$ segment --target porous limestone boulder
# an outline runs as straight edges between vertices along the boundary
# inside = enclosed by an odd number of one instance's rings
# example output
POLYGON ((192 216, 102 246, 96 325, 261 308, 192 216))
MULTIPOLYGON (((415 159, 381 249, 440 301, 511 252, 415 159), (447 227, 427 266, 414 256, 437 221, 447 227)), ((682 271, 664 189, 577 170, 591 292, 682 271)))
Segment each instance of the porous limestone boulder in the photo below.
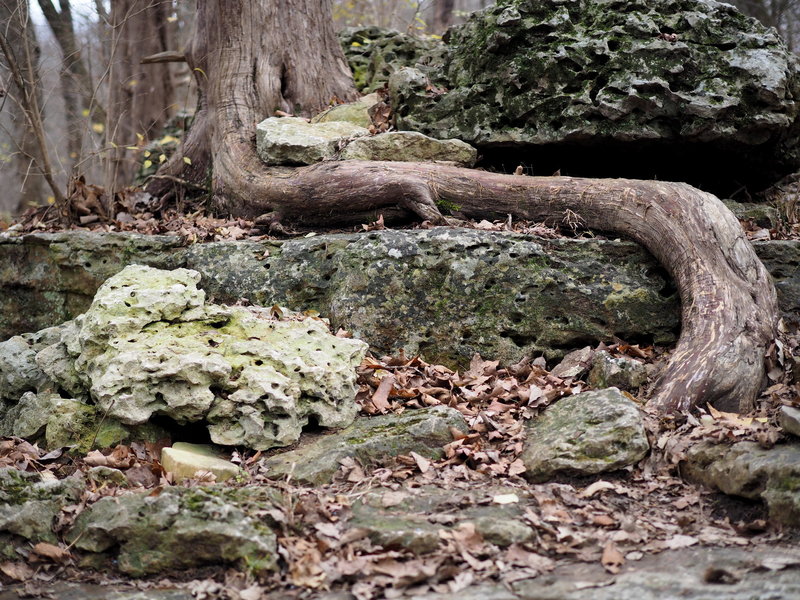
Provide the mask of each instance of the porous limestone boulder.
POLYGON ((340 148, 351 139, 370 134, 367 129, 358 125, 344 121, 331 121, 311 123, 300 117, 270 117, 257 124, 256 129, 257 151, 262 160, 269 165, 307 165, 335 157, 340 148))
MULTIPOLYGON (((490 155, 489 149, 514 149, 504 160, 520 160, 523 149, 542 151, 526 155, 537 175, 548 175, 558 167, 574 167, 583 147, 589 151, 581 158, 622 170, 628 161, 642 167, 659 156, 658 178, 669 178, 665 170, 678 167, 674 180, 686 181, 701 174, 692 164, 695 159, 707 159, 712 149, 720 153, 720 162, 701 160, 703 170, 729 169, 733 163, 747 171, 734 185, 757 180, 768 184, 795 170, 800 161, 797 120, 800 85, 796 59, 773 29, 769 29, 725 3, 708 0, 573 0, 501 0, 488 9, 474 13, 465 24, 448 32, 446 58, 427 60, 393 73, 389 83, 398 129, 418 131, 441 139, 456 138, 469 142, 490 155), (555 166, 548 161, 547 155, 558 156, 555 166)), ((584 174, 589 174, 590 164, 581 164, 584 174)))
POLYGON ((173 569, 224 563, 231 563, 246 567, 257 574, 276 568, 276 537, 263 517, 279 497, 271 488, 237 490, 211 487, 198 488, 167 487, 158 496, 148 492, 103 498, 83 511, 67 534, 68 541, 78 549, 94 553, 113 553, 120 572, 137 577, 173 569), (260 517, 250 511, 263 513, 260 517))
POLYGON ((163 415, 180 423, 207 422, 212 441, 227 445, 245 445, 259 449, 291 444, 310 419, 325 427, 347 427, 355 416, 355 370, 368 346, 362 341, 334 337, 323 320, 311 318, 273 319, 269 311, 255 307, 225 307, 205 303, 205 293, 197 288, 199 273, 186 269, 167 271, 133 264, 104 282, 88 310, 62 330, 59 341, 41 350, 32 362, 51 378, 54 390, 82 386, 86 401, 28 393, 18 405, 3 406, 0 423, 5 429, 39 432, 44 424, 49 445, 69 445, 69 431, 84 431, 98 412, 121 429, 118 437, 125 438, 128 426, 144 425, 153 415, 163 415), (45 403, 47 415, 59 415, 57 420, 36 414, 45 403))
POLYGON ((352 72, 357 89, 363 92, 370 92, 382 87, 388 80, 391 74, 404 67, 415 66, 417 62, 443 46, 440 40, 432 37, 420 37, 377 26, 345 27, 338 34, 344 53, 352 72))
POLYGON ((457 139, 443 140, 438 140, 416 132, 389 132, 373 136, 359 138, 350 142, 340 154, 340 159, 347 160, 356 160, 442 162, 467 167, 472 167, 477 159, 477 151, 471 146, 457 139))
POLYGON ((643 458, 649 450, 649 445, 638 406, 614 387, 603 390, 583 393, 561 399, 527 424, 527 437, 521 458, 526 466, 525 477, 534 482, 543 482, 559 475, 591 475, 616 470, 634 464, 643 458))

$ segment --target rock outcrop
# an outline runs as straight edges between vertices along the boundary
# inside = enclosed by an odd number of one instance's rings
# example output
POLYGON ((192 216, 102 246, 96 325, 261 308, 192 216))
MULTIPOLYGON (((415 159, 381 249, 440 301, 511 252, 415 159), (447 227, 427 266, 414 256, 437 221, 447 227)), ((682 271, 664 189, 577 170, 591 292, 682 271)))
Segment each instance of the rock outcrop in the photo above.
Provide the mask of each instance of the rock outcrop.
MULTIPOLYGON (((474 352, 510 365, 529 353, 542 352, 550 359, 560 358, 569 350, 617 337, 633 343, 674 342, 679 325, 678 297, 666 273, 644 250, 629 242, 594 239, 547 239, 510 233, 446 228, 411 231, 376 231, 360 234, 325 235, 281 241, 247 241, 186 245, 179 237, 73 232, 0 237, 0 340, 67 321, 86 311, 100 285, 131 262, 166 269, 188 267, 203 274, 199 286, 219 302, 234 303, 242 297, 262 306, 277 304, 296 310, 314 310, 331 319, 332 328, 346 328, 384 354, 403 347, 409 355, 421 352, 427 360, 466 367, 474 352)), ((800 244, 795 241, 755 242, 756 251, 774 278, 783 318, 796 322, 800 295, 800 244)), ((37 389, 35 383, 14 383, 19 394, 37 389)), ((16 340, 16 352, 28 345, 28 341, 16 340)))
POLYGON ((800 166, 797 123, 800 86, 796 58, 773 31, 738 12, 733 6, 710 0, 668 0, 656 3, 643 0, 575 0, 500 0, 495 7, 473 14, 466 24, 449 32, 446 59, 419 60, 417 66, 397 70, 389 83, 398 128, 418 131, 439 138, 457 138, 478 146, 488 163, 512 169, 523 161, 535 175, 548 175, 560 167, 562 174, 671 179, 700 184, 723 196, 744 184, 765 187, 800 166))

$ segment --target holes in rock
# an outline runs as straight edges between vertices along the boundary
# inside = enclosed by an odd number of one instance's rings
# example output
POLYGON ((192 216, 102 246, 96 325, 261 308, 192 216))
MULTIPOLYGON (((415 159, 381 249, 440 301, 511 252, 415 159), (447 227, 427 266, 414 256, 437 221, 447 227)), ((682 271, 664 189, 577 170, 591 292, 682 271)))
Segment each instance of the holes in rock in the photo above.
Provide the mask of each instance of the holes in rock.
POLYGON ((150 424, 154 425, 167 431, 172 442, 185 442, 199 444, 211 444, 211 439, 205 422, 201 422, 182 424, 177 423, 174 419, 163 415, 154 415, 149 420, 150 424))
POLYGON ((263 267, 267 270, 269 270, 271 267, 271 263, 267 262, 266 261, 263 265, 263 267))
POLYGON ((501 332, 500 336, 504 338, 508 339, 512 342, 518 347, 522 348, 530 344, 535 341, 532 337, 524 335, 520 335, 519 333, 509 330, 505 330, 501 332))
POLYGON ((620 41, 615 39, 610 39, 612 40, 608 40, 607 45, 610 51, 616 51, 619 49, 620 45, 620 41))
POLYGON ((308 415, 308 422, 302 429, 303 433, 320 434, 326 431, 319 423, 317 415, 308 415))
POLYGON ((256 360, 255 360, 253 364, 256 366, 261 366, 264 364, 262 360, 258 359, 256 360))

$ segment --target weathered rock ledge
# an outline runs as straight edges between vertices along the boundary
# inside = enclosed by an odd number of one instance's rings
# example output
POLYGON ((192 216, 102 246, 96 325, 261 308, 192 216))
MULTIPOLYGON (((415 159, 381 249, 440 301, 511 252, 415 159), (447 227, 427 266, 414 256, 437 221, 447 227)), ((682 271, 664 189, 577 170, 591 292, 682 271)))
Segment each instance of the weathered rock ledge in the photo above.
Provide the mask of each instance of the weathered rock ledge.
MULTIPOLYGON (((529 353, 541 352, 554 358, 568 349, 616 336, 635 342, 671 342, 679 329, 679 301, 667 274, 648 253, 633 243, 592 239, 548 240, 517 234, 462 229, 440 228, 410 231, 385 230, 359 234, 322 235, 283 241, 244 241, 186 245, 178 237, 112 233, 67 232, 0 237, 0 340, 63 322, 85 311, 101 283, 131 263, 169 269, 188 267, 202 273, 201 287, 217 302, 233 302, 243 297, 266 307, 276 303, 296 310, 316 310, 336 327, 345 327, 380 351, 422 352, 427 359, 452 364, 465 362, 475 352, 510 363, 529 353)), ((796 306, 800 305, 800 242, 784 241, 755 243, 756 251, 774 276, 783 313, 796 319, 796 306)))

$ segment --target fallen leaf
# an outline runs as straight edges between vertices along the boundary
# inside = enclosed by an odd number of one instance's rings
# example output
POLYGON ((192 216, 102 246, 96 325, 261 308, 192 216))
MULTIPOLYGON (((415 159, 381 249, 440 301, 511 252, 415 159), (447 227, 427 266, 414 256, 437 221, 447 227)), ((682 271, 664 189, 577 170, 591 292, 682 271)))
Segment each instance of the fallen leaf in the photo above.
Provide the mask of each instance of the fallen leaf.
POLYGON ((25 581, 31 579, 34 574, 34 570, 26 564, 21 562, 7 562, 3 563, 0 563, 0 572, 17 581, 25 581))
POLYGON ((55 562, 67 562, 71 557, 69 550, 60 547, 46 542, 39 542, 33 546, 32 551, 38 556, 51 559, 55 562))
POLYGON ((590 498, 597 493, 605 490, 614 489, 615 485, 612 483, 604 480, 600 480, 593 483, 586 488, 580 493, 580 497, 585 498, 590 498))
POLYGON ((601 559, 601 563, 608 573, 618 574, 625 561, 624 557, 620 551, 616 547, 613 541, 609 541, 604 547, 601 559))

